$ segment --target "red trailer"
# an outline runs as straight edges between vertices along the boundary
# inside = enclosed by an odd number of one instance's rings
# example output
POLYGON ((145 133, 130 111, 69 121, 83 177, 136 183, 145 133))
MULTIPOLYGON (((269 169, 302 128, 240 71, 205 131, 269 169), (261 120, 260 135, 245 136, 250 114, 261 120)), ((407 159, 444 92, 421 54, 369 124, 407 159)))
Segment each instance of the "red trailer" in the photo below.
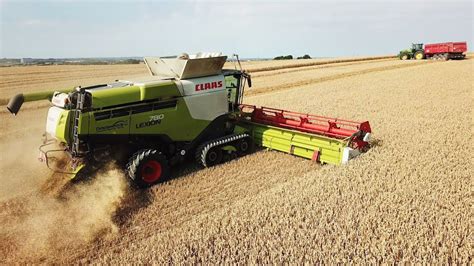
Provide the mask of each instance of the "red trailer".
POLYGON ((452 59, 460 59, 464 58, 467 50, 467 42, 445 42, 447 43, 425 44, 424 53, 427 59, 441 59, 445 60, 452 59))

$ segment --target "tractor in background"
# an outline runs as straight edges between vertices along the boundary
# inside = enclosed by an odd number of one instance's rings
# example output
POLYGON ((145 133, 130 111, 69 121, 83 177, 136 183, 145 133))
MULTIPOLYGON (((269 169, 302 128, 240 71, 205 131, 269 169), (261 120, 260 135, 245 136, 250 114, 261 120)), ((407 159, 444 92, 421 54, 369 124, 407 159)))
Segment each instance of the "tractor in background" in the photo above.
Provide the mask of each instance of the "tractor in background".
POLYGON ((421 43, 413 43, 411 48, 400 51, 398 57, 402 60, 414 59, 419 60, 424 59, 425 57, 423 46, 423 44, 421 43))
POLYGON ((467 42, 444 42, 446 43, 425 44, 423 48, 423 43, 412 44, 412 48, 400 51, 398 57, 402 60, 414 59, 418 60, 425 59, 439 60, 460 59, 464 59, 466 55, 467 49, 467 42))

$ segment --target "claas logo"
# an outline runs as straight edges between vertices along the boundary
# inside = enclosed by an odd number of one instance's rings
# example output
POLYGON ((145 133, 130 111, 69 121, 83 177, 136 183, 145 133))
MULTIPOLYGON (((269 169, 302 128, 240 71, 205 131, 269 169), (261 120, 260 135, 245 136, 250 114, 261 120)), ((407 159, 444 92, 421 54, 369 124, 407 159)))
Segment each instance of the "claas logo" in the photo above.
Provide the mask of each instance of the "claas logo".
POLYGON ((222 88, 223 84, 223 82, 221 81, 218 81, 214 82, 210 82, 206 83, 198 84, 195 85, 195 91, 200 91, 213 89, 222 88))

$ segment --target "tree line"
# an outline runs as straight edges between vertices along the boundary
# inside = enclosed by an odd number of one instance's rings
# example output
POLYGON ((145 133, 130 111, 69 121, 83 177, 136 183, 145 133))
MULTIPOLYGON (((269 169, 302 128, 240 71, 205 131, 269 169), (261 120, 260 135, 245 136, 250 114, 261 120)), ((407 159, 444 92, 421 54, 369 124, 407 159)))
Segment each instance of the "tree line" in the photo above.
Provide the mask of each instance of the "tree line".
MULTIPOLYGON (((273 59, 275 60, 289 60, 293 59, 293 56, 291 55, 287 55, 283 56, 278 56, 273 59)), ((306 54, 303 56, 298 57, 295 59, 311 59, 311 56, 307 54, 306 54)))

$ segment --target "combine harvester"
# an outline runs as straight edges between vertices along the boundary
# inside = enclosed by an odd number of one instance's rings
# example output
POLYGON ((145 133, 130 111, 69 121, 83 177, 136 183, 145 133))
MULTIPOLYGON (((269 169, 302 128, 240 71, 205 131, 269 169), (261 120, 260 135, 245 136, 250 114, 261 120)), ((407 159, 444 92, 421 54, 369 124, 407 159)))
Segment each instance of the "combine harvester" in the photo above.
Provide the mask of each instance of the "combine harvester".
POLYGON ((50 99, 52 104, 48 112, 44 145, 40 146, 41 158, 53 171, 69 174, 73 177, 80 175, 89 175, 109 161, 114 160, 123 165, 131 180, 141 187, 148 187, 169 177, 171 167, 193 156, 202 167, 209 167, 250 153, 255 145, 307 158, 320 163, 343 164, 368 149, 371 130, 369 122, 358 122, 242 104, 245 84, 251 85, 251 78, 245 71, 222 69, 227 57, 220 54, 204 54, 190 55, 184 54, 179 57, 169 58, 144 58, 152 77, 130 81, 121 80, 108 84, 38 93, 19 94, 10 99, 7 109, 16 116, 24 102, 50 99), (57 169, 50 162, 58 152, 66 154, 70 161, 65 169, 57 169), (51 148, 54 143, 59 144, 60 149, 51 148))

